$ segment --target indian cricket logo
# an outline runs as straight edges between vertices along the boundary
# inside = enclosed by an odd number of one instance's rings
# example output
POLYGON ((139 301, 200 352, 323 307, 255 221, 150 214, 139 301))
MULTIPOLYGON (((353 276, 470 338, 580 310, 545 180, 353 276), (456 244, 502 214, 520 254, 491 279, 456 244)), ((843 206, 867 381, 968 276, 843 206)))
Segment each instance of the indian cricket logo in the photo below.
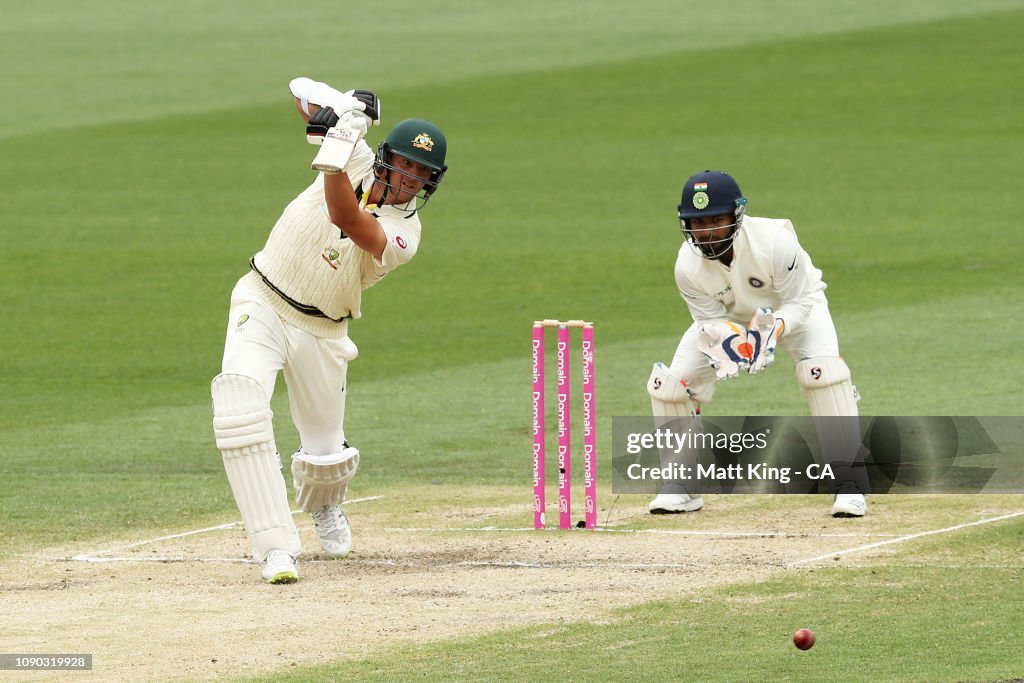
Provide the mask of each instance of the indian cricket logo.
POLYGON ((322 257, 332 269, 337 270, 338 266, 338 261, 340 254, 337 249, 330 247, 326 247, 322 253, 322 257))
POLYGON ((419 133, 412 141, 412 146, 429 152, 433 150, 434 142, 430 136, 426 133, 419 133))
MULTIPOLYGON (((694 207, 699 210, 703 210, 709 205, 710 201, 708 194, 705 192, 699 191, 694 194, 692 202, 694 207)), ((704 185, 706 188, 706 182, 704 185)))

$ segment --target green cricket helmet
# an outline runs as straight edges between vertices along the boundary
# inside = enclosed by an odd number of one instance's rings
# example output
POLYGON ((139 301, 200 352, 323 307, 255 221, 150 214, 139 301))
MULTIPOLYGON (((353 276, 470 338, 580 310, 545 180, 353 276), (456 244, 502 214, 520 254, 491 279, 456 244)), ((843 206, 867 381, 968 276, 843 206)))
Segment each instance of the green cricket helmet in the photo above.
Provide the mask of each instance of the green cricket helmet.
POLYGON ((374 167, 377 177, 385 183, 385 198, 389 191, 399 192, 400 187, 391 183, 391 172, 393 171, 407 177, 413 177, 408 173, 396 167, 393 162, 394 154, 428 167, 432 171, 420 192, 415 197, 417 210, 423 205, 437 189, 447 169, 445 162, 447 145, 445 135, 434 123, 421 119, 408 119, 398 123, 378 146, 374 167))

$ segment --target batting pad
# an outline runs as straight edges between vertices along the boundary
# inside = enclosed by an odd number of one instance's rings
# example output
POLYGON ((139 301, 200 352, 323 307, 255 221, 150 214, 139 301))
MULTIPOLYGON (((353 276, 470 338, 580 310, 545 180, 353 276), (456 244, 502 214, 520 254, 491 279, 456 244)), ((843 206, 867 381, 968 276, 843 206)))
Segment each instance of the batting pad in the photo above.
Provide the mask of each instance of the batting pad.
POLYGON ((296 501, 304 512, 314 512, 325 506, 340 505, 344 500, 348 482, 355 476, 359 461, 359 450, 348 447, 337 453, 320 456, 310 455, 300 450, 293 457, 291 468, 296 492, 296 501))
POLYGON ((841 357, 817 357, 803 360, 797 363, 795 371, 798 382, 809 403, 812 416, 858 416, 857 402, 858 397, 854 386, 851 381, 850 369, 841 357))
POLYGON ((677 417, 692 417, 698 413, 698 404, 692 399, 685 381, 672 375, 667 367, 659 362, 654 364, 647 388, 652 400, 652 412, 654 416, 677 417))
POLYGON ((857 402, 859 397, 851 379, 850 369, 841 357, 820 357, 802 360, 796 366, 796 377, 809 403, 811 415, 816 418, 814 422, 822 453, 822 459, 833 467, 836 486, 841 485, 845 482, 853 482, 862 493, 867 493, 870 487, 863 464, 867 454, 860 436, 857 402))
POLYGON ((211 386, 214 415, 213 425, 217 446, 222 455, 229 483, 249 537, 255 559, 260 563, 272 549, 281 549, 296 557, 301 552, 301 544, 290 510, 285 481, 281 471, 281 463, 274 441, 271 409, 263 389, 255 379, 243 375, 221 374, 214 379, 211 386))
MULTIPOLYGON (((699 432, 701 428, 697 418, 698 404, 690 394, 685 381, 673 375, 663 363, 657 362, 653 367, 647 386, 651 401, 655 428, 659 430, 670 430, 679 436, 690 430, 699 432)), ((682 465, 692 467, 696 465, 698 457, 696 450, 688 447, 677 452, 671 449, 662 449, 658 452, 662 469, 682 465)), ((664 480, 659 490, 659 494, 690 494, 683 481, 664 480)))

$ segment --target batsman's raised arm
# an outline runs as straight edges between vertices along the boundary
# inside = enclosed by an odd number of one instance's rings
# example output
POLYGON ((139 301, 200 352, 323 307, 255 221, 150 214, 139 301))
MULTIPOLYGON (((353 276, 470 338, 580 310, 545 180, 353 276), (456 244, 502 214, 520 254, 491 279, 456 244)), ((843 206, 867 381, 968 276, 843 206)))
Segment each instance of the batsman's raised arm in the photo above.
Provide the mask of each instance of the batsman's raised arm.
POLYGON ((305 123, 309 122, 311 116, 321 108, 318 105, 307 102, 304 109, 301 98, 295 98, 295 106, 300 115, 305 123))
POLYGON ((372 126, 379 125, 381 121, 381 106, 376 94, 368 90, 354 89, 342 92, 324 83, 300 76, 289 83, 289 89, 295 100, 295 106, 306 122, 318 110, 324 107, 330 107, 339 115, 351 110, 365 112, 372 126))
POLYGON ((307 126, 307 136, 318 135, 323 128, 330 125, 323 135, 323 142, 311 167, 324 173, 324 193, 329 219, 352 242, 381 262, 388 242, 388 233, 380 222, 385 213, 392 214, 392 220, 413 215, 419 202, 427 200, 444 171, 443 164, 439 165, 427 155, 419 156, 413 154, 432 152, 437 140, 443 141, 440 131, 427 122, 414 120, 401 123, 380 146, 379 154, 373 163, 370 177, 357 184, 351 176, 354 169, 370 171, 359 159, 371 154, 362 137, 366 134, 368 118, 366 112, 351 110, 336 117, 330 107, 324 107, 312 115, 307 126), (399 143, 412 150, 407 154, 396 153, 399 143))
POLYGON ((356 198, 356 193, 347 173, 325 173, 324 182, 325 197, 329 216, 332 223, 340 229, 342 233, 362 249, 370 253, 379 261, 382 257, 387 241, 386 233, 375 216, 362 208, 356 198))

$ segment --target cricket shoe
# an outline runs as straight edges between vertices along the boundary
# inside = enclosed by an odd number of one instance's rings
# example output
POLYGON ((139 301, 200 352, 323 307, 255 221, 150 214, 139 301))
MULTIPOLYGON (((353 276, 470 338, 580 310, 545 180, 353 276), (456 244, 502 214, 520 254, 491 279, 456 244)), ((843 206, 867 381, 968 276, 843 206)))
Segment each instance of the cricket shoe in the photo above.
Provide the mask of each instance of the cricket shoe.
POLYGON ((352 537, 351 528, 345 515, 340 505, 325 506, 318 511, 312 513, 313 524, 316 533, 325 552, 330 556, 336 558, 342 558, 348 555, 352 547, 352 537))
POLYGON ((670 514, 699 511, 703 506, 703 502, 702 497, 692 497, 687 494, 659 494, 650 502, 648 507, 651 514, 670 514))
POLYGON ((265 558, 262 573, 263 579, 272 584, 280 584, 295 583, 298 579, 298 572, 296 562, 293 557, 283 550, 276 549, 270 551, 265 558))
POLYGON ((861 517, 866 514, 867 506, 865 496, 861 493, 836 493, 832 509, 832 517, 861 517))

